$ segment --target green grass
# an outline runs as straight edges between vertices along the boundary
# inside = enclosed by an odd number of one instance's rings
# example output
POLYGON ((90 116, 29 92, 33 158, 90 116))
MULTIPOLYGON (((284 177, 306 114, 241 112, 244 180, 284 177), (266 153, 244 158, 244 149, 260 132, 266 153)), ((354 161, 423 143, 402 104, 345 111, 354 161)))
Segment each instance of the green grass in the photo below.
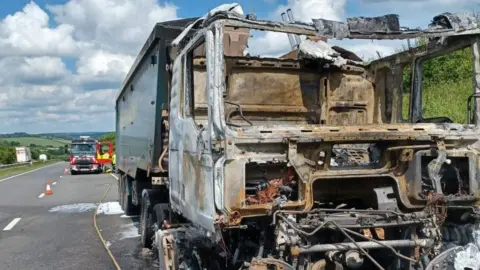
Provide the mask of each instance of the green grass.
MULTIPOLYGON (((428 85, 424 85, 423 97, 422 102, 424 118, 440 117, 445 116, 450 118, 456 123, 466 124, 467 103, 467 99, 473 92, 472 82, 471 79, 463 79, 456 82, 441 82, 437 84, 428 85)), ((402 115, 404 119, 408 119, 408 104, 410 95, 407 93, 403 95, 403 102, 402 115)))
POLYGON ((22 173, 39 168, 61 161, 62 160, 47 160, 49 161, 41 162, 37 162, 32 165, 28 165, 17 167, 9 168, 1 170, 0 171, 0 180, 7 177, 22 173))
POLYGON ((423 107, 423 113, 425 118, 446 116, 452 119, 456 123, 460 123, 465 124, 467 121, 466 117, 467 107, 467 99, 473 92, 472 80, 470 79, 459 80, 458 83, 448 82, 442 83, 442 84, 426 86, 422 103, 423 107))
MULTIPOLYGON (((473 61, 471 49, 468 47, 463 49, 459 50, 426 60, 422 66, 422 106, 424 118, 445 117, 450 118, 454 123, 467 124, 467 102, 468 98, 474 91, 472 80, 473 61)), ((411 65, 407 65, 403 70, 403 89, 408 91, 412 84, 411 78, 412 72, 411 65)), ((405 93, 403 97, 402 115, 403 119, 408 119, 409 109, 408 103, 409 99, 409 93, 405 93)), ((423 39, 418 39, 416 45, 425 45, 427 41, 423 39)))
POLYGON ((0 139, 1 140, 11 142, 17 142, 21 144, 23 146, 31 146, 29 145, 34 144, 37 146, 42 146, 44 147, 50 145, 54 147, 58 147, 63 146, 70 143, 70 141, 58 138, 33 137, 19 137, 15 138, 4 138, 0 139))

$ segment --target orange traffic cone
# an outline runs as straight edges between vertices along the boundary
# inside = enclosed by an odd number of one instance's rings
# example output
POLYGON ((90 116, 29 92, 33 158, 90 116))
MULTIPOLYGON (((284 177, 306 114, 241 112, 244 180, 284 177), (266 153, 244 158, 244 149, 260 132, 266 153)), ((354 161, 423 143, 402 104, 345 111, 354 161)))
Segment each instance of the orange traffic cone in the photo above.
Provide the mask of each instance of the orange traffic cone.
POLYGON ((51 191, 50 181, 47 181, 46 186, 46 190, 45 195, 52 195, 53 193, 52 189, 51 191))

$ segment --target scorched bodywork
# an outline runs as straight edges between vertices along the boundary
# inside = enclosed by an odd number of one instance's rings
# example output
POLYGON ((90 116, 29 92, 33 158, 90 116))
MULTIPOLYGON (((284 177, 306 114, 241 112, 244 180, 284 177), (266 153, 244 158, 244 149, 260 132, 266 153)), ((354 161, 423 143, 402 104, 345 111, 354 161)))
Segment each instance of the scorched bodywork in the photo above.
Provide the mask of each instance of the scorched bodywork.
POLYGON ((333 265, 340 269, 420 269, 432 267, 430 261, 451 248, 469 243, 479 216, 479 139, 477 95, 480 81, 480 31, 475 26, 480 22, 476 16, 445 14, 435 17, 428 29, 402 30, 395 15, 373 18, 352 18, 345 23, 314 19, 312 24, 292 22, 284 23, 256 20, 252 15, 244 16, 239 5, 224 5, 191 23, 168 47, 165 78, 169 78, 169 106, 162 111, 162 141, 169 144, 153 150, 155 158, 145 172, 137 170, 132 183, 124 182, 142 202, 142 237, 151 238, 159 251, 160 263, 168 269, 197 265, 210 269, 221 269, 220 265, 237 268, 266 269, 272 265, 290 269, 325 269, 333 265), (429 59, 465 48, 472 48, 473 75, 472 96, 465 105, 468 123, 455 123, 447 117, 426 118, 422 110, 422 64, 429 59), (325 38, 400 39, 425 37, 430 41, 425 45, 366 63, 353 53, 328 43, 325 38), (252 29, 304 36, 295 51, 279 58, 248 55, 248 42, 252 29), (411 64, 411 88, 408 117, 402 117, 402 89, 404 69, 411 64), (192 249, 196 251, 190 256, 181 252, 192 249), (167 267, 169 260, 176 262, 167 267))

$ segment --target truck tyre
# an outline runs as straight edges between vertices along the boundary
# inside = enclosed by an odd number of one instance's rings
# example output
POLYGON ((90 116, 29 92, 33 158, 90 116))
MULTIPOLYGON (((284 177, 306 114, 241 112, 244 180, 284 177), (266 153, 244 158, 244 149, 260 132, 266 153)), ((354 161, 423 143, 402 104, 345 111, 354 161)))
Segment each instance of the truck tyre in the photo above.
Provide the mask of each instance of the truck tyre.
POLYGON ((165 203, 154 204, 153 211, 152 222, 156 225, 158 229, 161 229, 163 225, 164 220, 170 220, 170 216, 169 213, 170 213, 169 209, 169 205, 165 203))
POLYGON ((70 170, 70 174, 72 175, 76 175, 76 172, 72 170, 70 170))
POLYGON ((141 243, 142 247, 147 248, 151 248, 152 244, 152 238, 154 234, 153 226, 154 224, 152 211, 153 207, 150 198, 149 194, 149 190, 144 190, 142 194, 141 208, 140 215, 140 220, 139 233, 141 236, 141 243))
POLYGON ((135 215, 136 213, 136 207, 133 205, 132 200, 132 195, 127 192, 128 187, 129 183, 127 176, 126 176, 124 177, 122 183, 123 181, 122 198, 122 208, 125 213, 125 215, 130 216, 135 215))
POLYGON ((121 208, 123 208, 123 196, 122 192, 123 188, 123 180, 121 179, 125 176, 122 174, 120 174, 117 183, 117 187, 118 201, 119 203, 121 208))

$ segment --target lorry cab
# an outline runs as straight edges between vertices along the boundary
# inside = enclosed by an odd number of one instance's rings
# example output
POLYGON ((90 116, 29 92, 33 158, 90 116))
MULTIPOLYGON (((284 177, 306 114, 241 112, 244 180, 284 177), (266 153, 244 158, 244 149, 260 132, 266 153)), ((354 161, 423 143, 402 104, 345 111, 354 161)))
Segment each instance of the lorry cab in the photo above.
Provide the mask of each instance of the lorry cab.
MULTIPOLYGON (((325 42, 311 38, 327 30, 300 25, 271 26, 261 21, 239 19, 233 16, 225 18, 212 16, 191 38, 178 38, 173 43, 179 48, 173 64, 170 107, 169 178, 172 207, 207 230, 214 231, 218 217, 230 226, 240 225, 242 219, 262 215, 280 203, 282 209, 310 211, 318 199, 332 199, 323 190, 328 186, 334 186, 343 191, 336 196, 355 197, 347 191, 353 182, 369 181, 368 190, 389 186, 392 190, 405 191, 397 197, 402 206, 413 212, 424 207, 428 191, 421 188, 422 184, 421 175, 435 156, 424 144, 442 148, 447 139, 458 148, 441 150, 453 160, 460 162, 459 148, 470 158, 464 160, 462 179, 470 179, 463 187, 473 200, 478 194, 478 182, 467 168, 478 170, 477 157, 466 149, 467 145, 476 145, 479 133, 472 111, 469 123, 459 124, 446 117, 429 118, 422 115, 422 102, 421 65, 428 59, 465 48, 476 48, 478 33, 451 37, 451 42, 421 47, 367 63, 358 61, 359 57, 345 50, 335 50, 325 42), (307 36, 299 45, 297 55, 289 57, 256 57, 244 53, 248 46, 249 31, 260 30, 307 36), (260 185, 267 186, 291 173, 282 183, 294 191, 290 198, 275 201, 253 187, 260 185), (410 101, 403 98, 401 84, 405 67, 409 64, 413 65, 410 101), (394 173, 398 160, 408 153, 415 155, 408 170, 394 173), (410 104, 406 119, 402 114, 402 103, 410 104), (345 166, 334 161, 346 158, 345 166), (257 180, 262 175, 269 174, 264 180, 257 180)), ((358 38, 371 38, 366 35, 351 33, 358 38)), ((476 82, 472 87, 472 97, 476 96, 476 82)), ((386 35, 378 34, 377 39, 391 38, 386 35)), ((472 62, 480 60, 477 54, 472 62)), ((465 98, 465 115, 467 112, 467 103, 465 98)))
POLYGON ((209 269, 215 261, 232 269, 268 269, 267 264, 289 269, 319 269, 341 265, 348 269, 431 269, 439 255, 469 241, 442 236, 467 234, 479 217, 479 168, 478 157, 480 152, 477 101, 480 79, 479 31, 466 24, 457 28, 456 23, 468 21, 448 13, 435 17, 429 29, 401 30, 397 17, 389 15, 373 18, 351 18, 346 23, 315 19, 310 23, 262 21, 239 13, 238 5, 226 5, 190 22, 167 22, 155 28, 134 64, 117 99, 117 137, 120 203, 127 214, 140 212, 142 246, 157 246, 161 265, 168 269, 178 269, 178 262, 192 268, 195 263, 209 269), (424 112, 425 88, 422 82, 422 65, 429 59, 463 49, 472 49, 473 83, 464 101, 466 120, 458 123, 448 116, 431 117, 424 112), (348 50, 330 44, 320 37, 342 39, 394 39, 428 37, 428 44, 367 62, 348 50), (259 31, 302 37, 294 50, 276 55, 250 55, 251 34, 259 31), (404 88, 404 76, 410 76, 408 96, 404 88), (209 256, 194 256, 198 252, 209 256))

